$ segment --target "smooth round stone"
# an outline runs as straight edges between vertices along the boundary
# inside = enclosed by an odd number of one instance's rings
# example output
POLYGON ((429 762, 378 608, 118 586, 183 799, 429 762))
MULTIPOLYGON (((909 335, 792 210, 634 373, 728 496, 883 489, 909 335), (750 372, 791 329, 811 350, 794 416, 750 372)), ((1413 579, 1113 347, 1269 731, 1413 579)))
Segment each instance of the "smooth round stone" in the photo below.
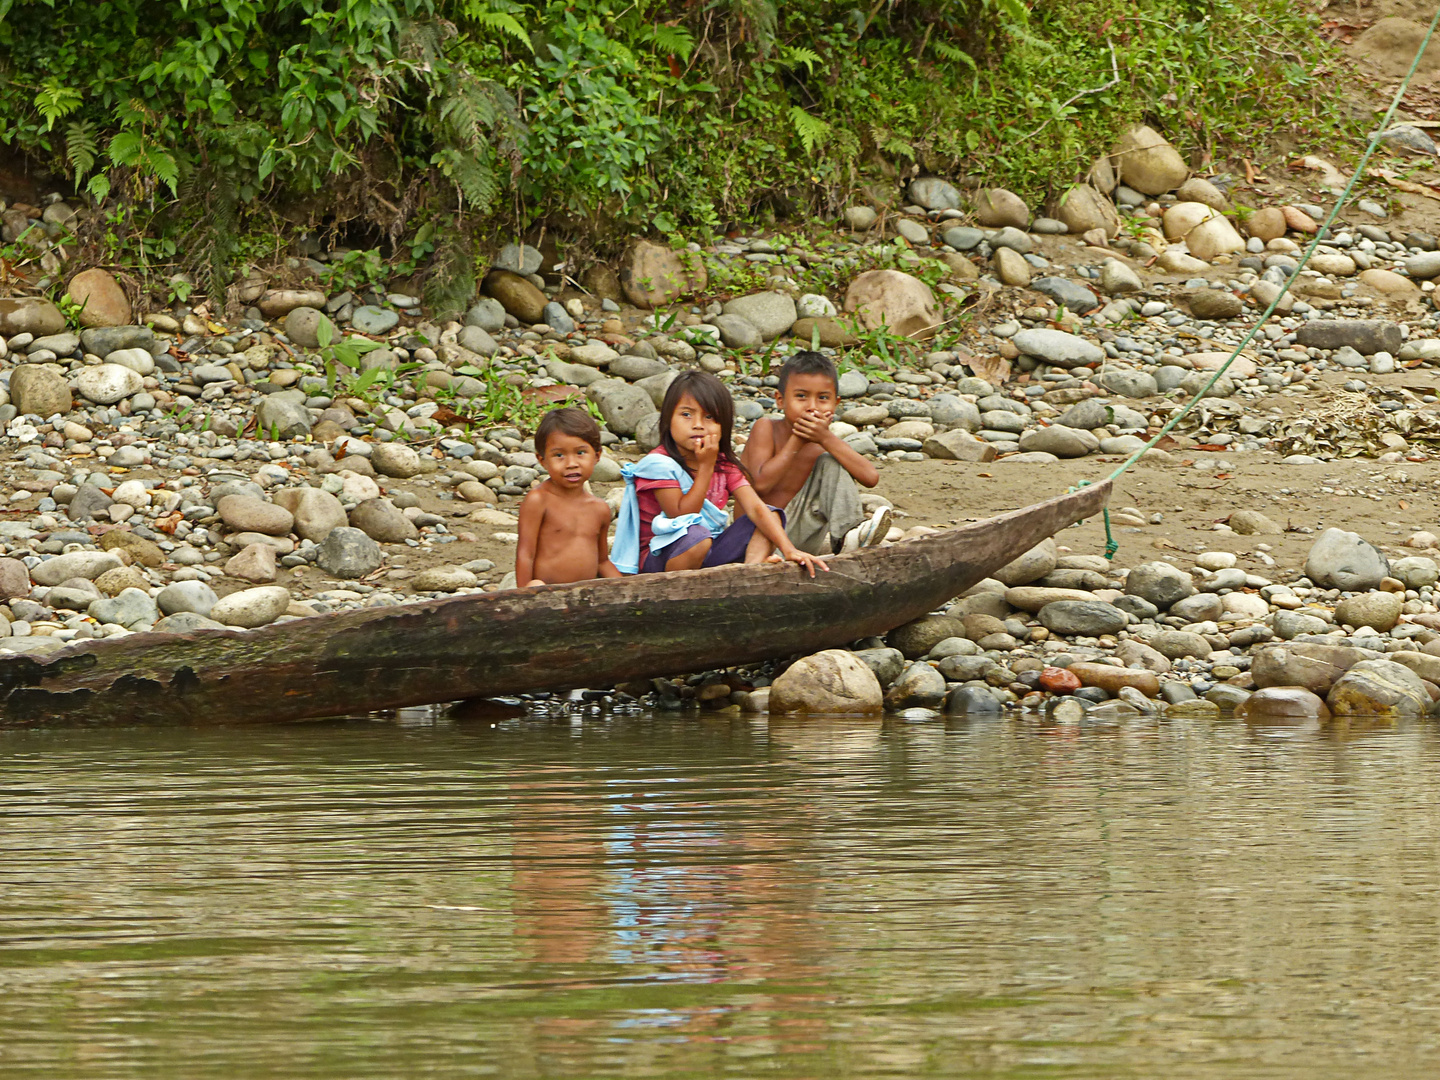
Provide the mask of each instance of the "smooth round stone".
POLYGON ((353 328, 364 334, 382 334, 394 328, 399 322, 399 315, 395 311, 366 304, 353 310, 350 321, 353 328))
POLYGON ((1279 686, 1259 689, 1235 708, 1235 715, 1253 724, 1296 724, 1324 722, 1330 720, 1330 712, 1323 699, 1303 687, 1279 686))
POLYGON ((1127 455, 1141 449, 1146 445, 1146 441, 1136 436, 1130 435, 1119 435, 1100 440, 1099 448, 1101 453, 1108 454, 1122 454, 1127 455))

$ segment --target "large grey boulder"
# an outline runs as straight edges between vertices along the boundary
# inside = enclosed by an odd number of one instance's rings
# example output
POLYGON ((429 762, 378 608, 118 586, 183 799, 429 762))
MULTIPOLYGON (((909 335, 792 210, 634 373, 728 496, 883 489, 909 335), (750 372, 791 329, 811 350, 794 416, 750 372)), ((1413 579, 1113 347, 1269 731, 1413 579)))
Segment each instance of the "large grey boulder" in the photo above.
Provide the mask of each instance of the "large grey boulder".
POLYGON ((1067 332, 1045 328, 1027 328, 1014 335, 1013 342, 1021 353, 1055 366, 1069 368, 1099 362, 1104 359, 1105 353, 1099 346, 1067 332))
POLYGON ((1370 659, 1356 663, 1337 679, 1327 695, 1326 702, 1334 717, 1367 716, 1389 718, 1418 718, 1429 714, 1434 706, 1420 676, 1406 666, 1388 659, 1370 659))
POLYGON ((82 369, 75 379, 76 390, 86 399, 97 404, 113 404, 140 392, 143 388, 143 378, 137 371, 119 364, 103 363, 99 365, 82 369))
POLYGON ((1112 604, 1096 600, 1087 601, 1061 600, 1048 604, 1040 610, 1038 618, 1044 627, 1052 632, 1064 636, 1097 636, 1118 633, 1128 625, 1128 615, 1112 604))
POLYGON ((285 613, 291 601, 290 592, 282 586, 261 586, 231 593, 217 601, 210 613, 211 618, 227 626, 253 628, 268 625, 285 613))
POLYGON ((293 515, 282 507, 252 496, 235 494, 220 499, 217 504, 217 510, 228 528, 236 532, 256 532, 271 536, 284 536, 290 533, 294 523, 293 515))
POLYGON ((284 488, 274 494, 274 503, 292 514, 295 533, 303 540, 307 539, 319 544, 334 529, 349 524, 344 507, 334 495, 317 488, 308 487, 284 488))
POLYGON ((883 697, 879 681, 871 668, 847 650, 833 649, 807 656, 793 664, 772 684, 769 705, 771 713, 848 714, 877 714, 882 710, 883 697))
POLYGON ((757 326, 741 315, 723 313, 710 320, 719 332, 723 344, 728 348, 750 349, 757 348, 764 342, 761 333, 757 326))
POLYGON ((305 395, 298 391, 283 391, 263 397, 256 409, 257 424, 261 437, 269 438, 272 433, 283 439, 307 435, 313 426, 309 411, 304 405, 305 395))
POLYGON ((71 578, 77 577, 92 581, 107 571, 121 567, 123 563, 117 554, 106 551, 90 551, 82 550, 56 556, 33 567, 29 575, 37 585, 55 586, 71 578))
POLYGON ((1321 695, 1327 694, 1337 679, 1346 671, 1363 660, 1380 658, 1382 654, 1371 650, 1355 647, 1306 642, 1281 645, 1268 645, 1257 649, 1253 655, 1251 673, 1257 686, 1301 686, 1321 695))
POLYGON ((155 602, 143 589, 131 587, 125 589, 115 596, 96 600, 90 604, 87 614, 101 624, 116 624, 131 630, 137 630, 152 626, 160 616, 155 602))
POLYGON ((67 381, 58 368, 45 364, 27 364, 14 369, 9 384, 10 400, 20 414, 32 414, 47 418, 58 413, 63 415, 70 412, 73 404, 71 391, 67 381))
POLYGON ((335 327, 323 312, 314 307, 300 306, 287 313, 284 320, 285 335, 293 342, 305 348, 317 348, 320 344, 321 326, 328 326, 332 341, 335 335, 335 327))
POLYGON ((586 397, 597 404, 608 427, 617 435, 633 436, 643 421, 659 411, 649 394, 643 389, 618 379, 606 379, 592 384, 586 388, 586 397))
POLYGON ((1380 550, 1355 533, 1330 527, 1317 540, 1306 557, 1305 574, 1314 583, 1323 588, 1337 588, 1348 591, 1361 591, 1375 588, 1391 572, 1388 560, 1380 550))
POLYGON ((373 540, 383 543, 402 543, 406 540, 418 538, 419 532, 414 523, 387 498, 373 498, 361 502, 352 509, 349 516, 350 526, 360 530, 373 540))
POLYGON ((1060 458, 1079 458, 1099 449, 1099 440, 1090 431, 1056 424, 1049 427, 1032 429, 1021 435, 1019 445, 1022 452, 1045 452, 1060 458))
POLYGON ((1404 594, 1397 592, 1370 591, 1341 600, 1335 610, 1335 619, 1338 624, 1357 628, 1364 627, 1372 628, 1383 633, 1390 631, 1398 622, 1404 605, 1404 594))
POLYGON ((900 676, 890 686, 884 696, 884 706, 888 709, 896 710, 915 707, 936 708, 943 703, 946 692, 946 680, 936 668, 924 661, 915 661, 908 665, 900 676))
POLYGON ((1178 188, 1189 177, 1189 167, 1177 149, 1154 130, 1144 125, 1135 125, 1121 136, 1112 155, 1121 181, 1133 190, 1148 195, 1160 195, 1178 188))
POLYGON ((319 546, 316 563, 327 573, 341 579, 358 579, 378 569, 383 560, 383 554, 378 544, 359 529, 346 526, 333 529, 319 546))
POLYGON ((1127 578, 1124 591, 1128 594, 1140 597, 1164 611, 1177 601, 1192 595, 1195 591, 1191 575, 1176 567, 1164 562, 1157 561, 1134 567, 1127 578))
POLYGON ((928 210, 959 209, 961 196, 957 188, 946 180, 934 176, 918 178, 910 182, 908 190, 910 198, 918 205, 928 210))
POLYGON ((1023 586, 1040 579, 1056 568, 1057 550, 1053 538, 1047 538, 993 573, 993 577, 1009 587, 1023 586))
POLYGON ((784 293, 769 291, 736 298, 729 301, 723 307, 724 314, 738 316, 755 326, 762 340, 772 340, 789 330, 798 318, 794 300, 784 293))
POLYGON ((1332 350, 1349 347, 1368 357, 1379 352, 1397 353, 1403 344, 1403 333, 1399 324, 1381 320, 1317 320, 1303 321, 1296 332, 1296 340, 1301 346, 1332 350))
POLYGON ((208 617, 219 598, 207 582, 196 580, 174 582, 160 591, 156 598, 159 611, 167 616, 184 612, 192 613, 208 617))
POLYGON ((398 479, 408 479, 426 471, 424 462, 418 453, 411 447, 399 442, 392 441, 387 443, 376 443, 371 451, 370 462, 377 473, 398 479))

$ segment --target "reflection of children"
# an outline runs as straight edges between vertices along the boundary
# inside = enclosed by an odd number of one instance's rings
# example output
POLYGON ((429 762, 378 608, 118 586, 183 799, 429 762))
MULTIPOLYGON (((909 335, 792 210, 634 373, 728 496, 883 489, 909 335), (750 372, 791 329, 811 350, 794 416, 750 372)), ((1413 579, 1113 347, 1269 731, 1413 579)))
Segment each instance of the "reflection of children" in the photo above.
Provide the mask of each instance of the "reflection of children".
POLYGON ((660 447, 637 463, 625 467, 626 487, 613 548, 614 563, 625 573, 672 571, 763 560, 777 547, 785 559, 805 565, 813 578, 819 559, 796 548, 785 535, 782 513, 766 506, 756 493, 730 446, 735 406, 729 390, 717 377, 698 370, 681 373, 670 385, 660 411, 660 447), (724 508, 733 497, 742 516, 727 528, 724 508))
POLYGON ((579 408, 568 407, 551 410, 542 418, 535 435, 536 454, 549 477, 526 496, 520 507, 516 575, 517 587, 571 582, 600 577, 620 577, 620 573, 609 559, 607 540, 610 512, 605 502, 589 493, 585 487, 598 462, 601 444, 599 427, 591 416, 579 408))
POLYGON ((798 352, 780 369, 777 400, 784 417, 756 421, 742 459, 752 475, 757 493, 771 505, 788 510, 787 535, 800 550, 825 554, 871 546, 883 540, 891 525, 891 511, 884 506, 865 522, 856 483, 873 488, 879 480, 877 468, 829 429, 838 404, 838 375, 832 362, 817 351, 798 352))

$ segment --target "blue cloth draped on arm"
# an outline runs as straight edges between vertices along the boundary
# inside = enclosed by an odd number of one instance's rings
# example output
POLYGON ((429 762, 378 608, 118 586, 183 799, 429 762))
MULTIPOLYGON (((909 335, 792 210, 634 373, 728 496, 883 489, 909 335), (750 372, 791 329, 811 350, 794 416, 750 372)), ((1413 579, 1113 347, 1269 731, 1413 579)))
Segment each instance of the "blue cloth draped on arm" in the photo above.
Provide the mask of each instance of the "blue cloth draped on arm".
MULTIPOLYGON (((636 479, 656 480, 671 479, 678 481, 683 496, 693 486, 693 478, 679 462, 666 455, 651 453, 635 463, 622 466, 621 472, 626 485, 617 519, 615 536, 611 549, 611 562, 624 574, 638 574, 640 561, 638 493, 635 484, 636 479)), ((714 537, 723 532, 729 522, 726 512, 706 499, 698 512, 671 518, 661 512, 652 521, 651 551, 658 551, 680 537, 693 525, 703 524, 714 537)))

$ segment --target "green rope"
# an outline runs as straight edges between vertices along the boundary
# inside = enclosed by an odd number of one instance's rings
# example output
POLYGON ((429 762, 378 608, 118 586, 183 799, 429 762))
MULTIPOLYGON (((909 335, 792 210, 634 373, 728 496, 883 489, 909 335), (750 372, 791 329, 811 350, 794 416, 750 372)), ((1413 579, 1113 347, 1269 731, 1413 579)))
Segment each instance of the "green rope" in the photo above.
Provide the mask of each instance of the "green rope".
MULTIPOLYGON (((1402 100, 1416 72, 1426 48, 1440 23, 1440 6, 1436 12, 1406 75, 1348 184, 1296 267, 1260 319, 1212 377, 1184 408, 1168 421, 1150 441, 1136 451, 1108 476, 1109 481, 1116 480, 1179 423, 1204 397, 1270 318, 1289 291, 1291 284, 1305 268, 1327 232, 1348 200, 1402 100)), ((1110 533, 1108 511, 1106 515, 1106 557, 1111 558, 1118 547, 1110 533)))

